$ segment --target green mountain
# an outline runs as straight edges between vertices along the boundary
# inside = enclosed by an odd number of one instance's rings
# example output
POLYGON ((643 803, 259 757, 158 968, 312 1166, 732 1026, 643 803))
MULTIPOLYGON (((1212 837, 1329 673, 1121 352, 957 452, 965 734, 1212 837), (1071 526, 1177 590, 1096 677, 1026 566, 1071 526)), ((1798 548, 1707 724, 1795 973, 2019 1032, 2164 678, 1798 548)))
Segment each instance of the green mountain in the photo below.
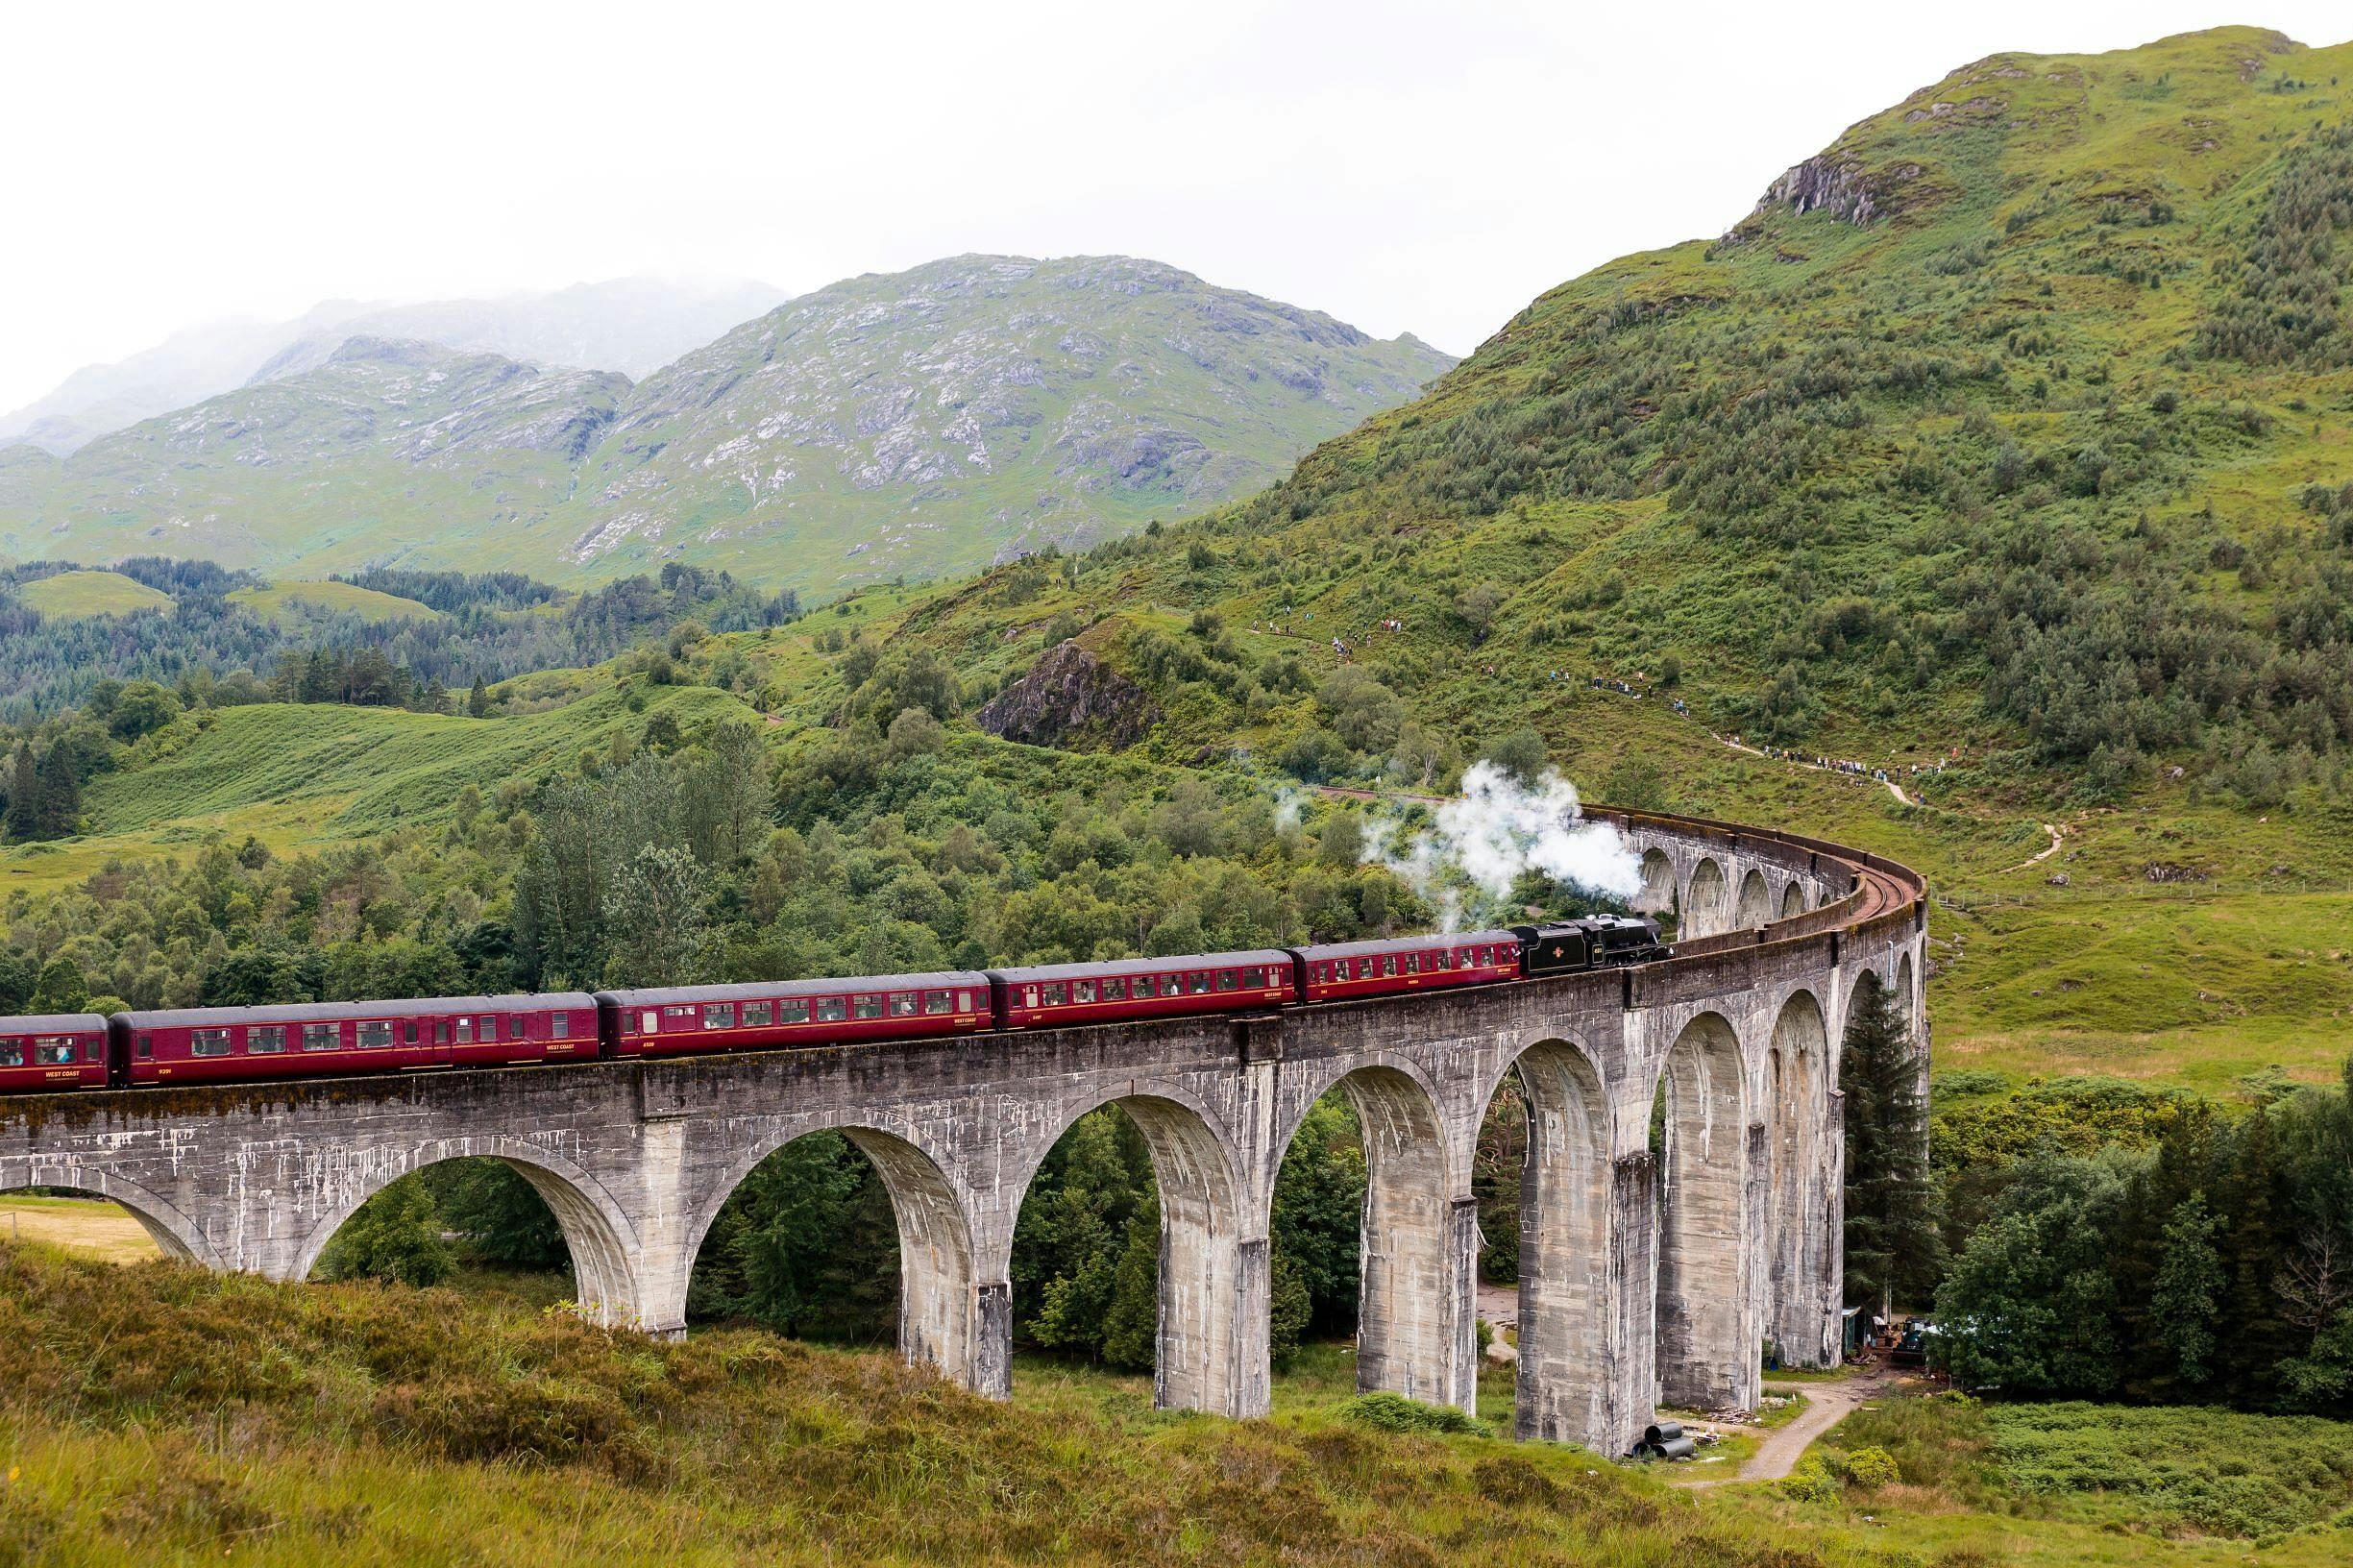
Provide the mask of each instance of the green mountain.
MULTIPOLYGON (((1537 299, 1428 393, 1313 451, 1284 482, 1200 524, 1125 549, 1081 578, 1072 614, 1114 617, 1089 640, 1113 655, 1152 612, 1215 611, 1232 629, 1279 625, 1311 662, 1336 634, 1380 667, 1425 724, 1474 742, 1521 717, 1566 731, 1556 674, 1649 684, 1670 668, 1711 723, 1762 741, 1910 766, 1964 747, 1993 770, 2055 768, 2097 794, 2179 771, 2268 805, 2308 781, 2341 781, 2353 725, 2353 333, 2341 300, 2353 256, 2353 46, 2313 50, 2252 29, 2223 29, 2102 56, 1992 56, 1861 123, 1776 182, 1724 236, 1621 258, 1537 299)), ((1235 735, 1279 744, 1283 710, 1259 726, 1230 699, 1167 705, 1190 745, 1235 735)), ((950 640, 970 636, 968 617, 943 612, 950 640)), ((956 600, 985 619, 990 595, 956 600)))
POLYGON ((961 257, 893 276, 855 279, 777 307, 633 385, 616 375, 550 369, 406 340, 356 337, 317 364, 102 438, 61 461, 20 449, 0 457, 0 542, 18 552, 90 558, 162 551, 306 576, 373 565, 521 569, 544 577, 605 577, 681 559, 802 589, 971 569, 1049 544, 1072 547, 1245 495, 1280 476, 1311 444, 1411 395, 1452 361, 1409 337, 1382 343, 1326 316, 1223 289, 1152 261, 961 257))

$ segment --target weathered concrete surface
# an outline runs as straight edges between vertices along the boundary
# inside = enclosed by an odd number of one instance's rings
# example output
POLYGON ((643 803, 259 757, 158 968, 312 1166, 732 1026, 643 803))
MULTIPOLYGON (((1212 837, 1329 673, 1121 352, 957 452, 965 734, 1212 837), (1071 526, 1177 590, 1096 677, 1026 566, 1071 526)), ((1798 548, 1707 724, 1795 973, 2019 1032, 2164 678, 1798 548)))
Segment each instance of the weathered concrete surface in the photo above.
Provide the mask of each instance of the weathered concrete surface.
POLYGON ((733 1188, 770 1153, 808 1132, 842 1129, 874 1161, 895 1204, 902 1250, 901 1346, 908 1358, 990 1395, 1010 1389, 1012 1246, 1022 1194, 1055 1142, 1081 1115, 1115 1103, 1138 1123, 1155 1163, 1164 1218, 1157 1395, 1162 1405, 1248 1415, 1266 1409, 1270 1204, 1284 1150, 1315 1100, 1336 1089, 1354 1103, 1368 1140, 1360 1370, 1363 1385, 1467 1407, 1474 1401, 1478 1226, 1470 1175, 1481 1122, 1505 1075, 1517 1073, 1531 1119, 1523 1207, 1518 1431, 1623 1453, 1661 1398, 1712 1407, 1752 1405, 1765 1337, 1793 1364, 1827 1364, 1838 1345, 1842 1155, 1833 1040, 1862 988, 1895 987, 1922 1046, 1920 887, 1907 873, 1806 842, 1646 816, 1628 821, 1656 894, 1734 913, 1803 905, 1786 920, 1680 942, 1677 959, 1641 968, 1224 1019, 1191 1019, 919 1043, 242 1087, 128 1090, 0 1101, 0 1189, 39 1184, 96 1191, 130 1208, 167 1248, 213 1266, 301 1279, 357 1205, 396 1177, 449 1157, 486 1156, 511 1164, 547 1198, 572 1248, 583 1307, 601 1321, 680 1332, 690 1271, 701 1239, 733 1188), (1652 1106, 1663 1084, 1669 1112, 1662 1153, 1651 1147, 1652 1106))

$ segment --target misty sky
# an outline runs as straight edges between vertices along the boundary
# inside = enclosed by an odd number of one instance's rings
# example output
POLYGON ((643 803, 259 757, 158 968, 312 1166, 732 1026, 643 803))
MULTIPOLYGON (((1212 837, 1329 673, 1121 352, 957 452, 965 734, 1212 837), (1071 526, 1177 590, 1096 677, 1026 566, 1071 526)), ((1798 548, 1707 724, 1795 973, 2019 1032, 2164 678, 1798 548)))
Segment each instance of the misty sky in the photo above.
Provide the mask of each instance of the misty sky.
POLYGON ((408 299, 495 293, 637 273, 757 278, 794 291, 962 251, 1147 255, 1225 283, 1331 312, 1385 336, 1407 330, 1463 354, 1542 289, 1626 251, 1722 232, 1779 172, 1861 117, 1996 50, 2103 50, 2226 21, 2259 22, 2317 45, 2353 34, 2344 1, 2268 0, 2261 16, 2209 0, 1946 5, 1379 3, 792 5, 238 5, 16 7, 0 25, 0 142, 7 149, 0 287, 0 411, 37 397, 75 366, 137 351, 179 328, 228 315, 291 316, 323 298, 408 299))

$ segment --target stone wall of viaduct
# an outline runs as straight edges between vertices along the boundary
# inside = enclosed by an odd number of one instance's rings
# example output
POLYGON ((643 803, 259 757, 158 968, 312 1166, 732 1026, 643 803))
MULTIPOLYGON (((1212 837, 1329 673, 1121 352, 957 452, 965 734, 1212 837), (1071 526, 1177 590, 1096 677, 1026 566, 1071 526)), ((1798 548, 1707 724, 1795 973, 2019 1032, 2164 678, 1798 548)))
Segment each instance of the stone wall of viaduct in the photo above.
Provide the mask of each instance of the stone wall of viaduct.
POLYGON ((1020 1199, 1050 1148, 1081 1115, 1115 1103, 1137 1122, 1154 1158, 1164 1218, 1157 1391, 1160 1404, 1247 1416, 1268 1408, 1269 1205, 1286 1146, 1317 1097, 1338 1089, 1360 1112, 1367 1152, 1359 1360, 1362 1385, 1470 1409, 1475 1395, 1476 1137, 1498 1086, 1515 1072, 1530 1115, 1521 1226, 1517 1431, 1622 1454, 1661 1404, 1710 1409, 1752 1406, 1765 1339, 1795 1365, 1833 1362, 1840 1334, 1843 1151, 1835 1041, 1864 991, 1892 987, 1924 1062, 1924 889, 1902 868, 1811 840, 1683 819, 1596 810, 1622 826, 1644 856, 1645 907, 1679 909, 1684 930, 1674 959, 1636 969, 1224 1018, 659 1062, 620 1062, 257 1086, 135 1090, 0 1100, 0 1189, 47 1185, 104 1194, 135 1213, 168 1250, 213 1267, 303 1279, 341 1222, 384 1184, 438 1160, 481 1155, 509 1163, 546 1197, 571 1246, 582 1307, 601 1321, 660 1333, 682 1330, 689 1274, 703 1235, 737 1184, 769 1153, 809 1132, 839 1128, 874 1161, 894 1200, 901 1241, 903 1354, 988 1395, 1009 1391, 1013 1336, 1009 1269, 1020 1199), (1652 1150, 1653 1103, 1663 1082, 1668 1108, 1663 1154, 1652 1150))

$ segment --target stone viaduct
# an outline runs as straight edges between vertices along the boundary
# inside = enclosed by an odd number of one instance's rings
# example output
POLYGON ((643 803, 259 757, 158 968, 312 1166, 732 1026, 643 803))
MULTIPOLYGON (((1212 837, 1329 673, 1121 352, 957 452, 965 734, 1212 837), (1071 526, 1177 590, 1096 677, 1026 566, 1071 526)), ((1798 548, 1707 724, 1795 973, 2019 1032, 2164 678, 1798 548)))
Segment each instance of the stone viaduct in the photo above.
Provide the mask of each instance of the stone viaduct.
POLYGON ((102 1194, 133 1212, 167 1250, 213 1267, 301 1280, 352 1212, 389 1181, 442 1159, 487 1156, 510 1164, 545 1197, 570 1243, 582 1309, 598 1320, 661 1334, 682 1331, 689 1276, 701 1239, 729 1194, 762 1159, 802 1134, 838 1128, 874 1161, 895 1204, 901 1246, 902 1354, 987 1395, 1009 1392, 1014 1327, 1008 1280, 1017 1212, 1032 1175, 1076 1117, 1115 1103, 1139 1125, 1155 1164, 1164 1221, 1156 1394, 1160 1405, 1249 1416, 1268 1409, 1269 1206, 1286 1145, 1317 1097, 1337 1089, 1357 1107, 1367 1151, 1359 1360, 1361 1385, 1470 1409, 1477 1369, 1474 1308, 1480 1237, 1471 1166, 1483 1116, 1511 1076, 1529 1115, 1521 1227, 1517 1433, 1623 1454, 1658 1407, 1750 1408, 1766 1340, 1794 1365, 1832 1364, 1841 1342, 1843 1138, 1836 1044, 1851 1009, 1875 987, 1891 990, 1924 1063, 1924 886, 1902 867, 1810 839, 1705 821, 1600 809, 1643 855, 1645 906, 1680 912, 1675 957, 1632 969, 1228 1017, 670 1061, 627 1061, 269 1085, 129 1090, 0 1099, 0 1188, 57 1187, 102 1194), (1654 1150, 1654 1105, 1665 1100, 1663 1150, 1654 1150))

